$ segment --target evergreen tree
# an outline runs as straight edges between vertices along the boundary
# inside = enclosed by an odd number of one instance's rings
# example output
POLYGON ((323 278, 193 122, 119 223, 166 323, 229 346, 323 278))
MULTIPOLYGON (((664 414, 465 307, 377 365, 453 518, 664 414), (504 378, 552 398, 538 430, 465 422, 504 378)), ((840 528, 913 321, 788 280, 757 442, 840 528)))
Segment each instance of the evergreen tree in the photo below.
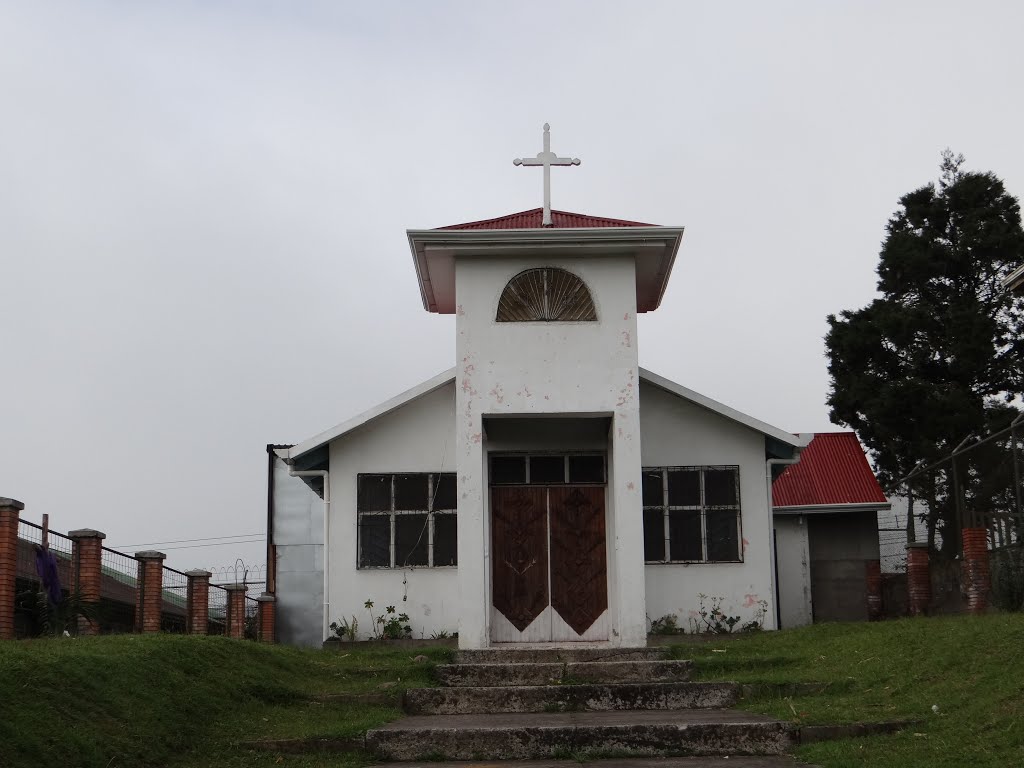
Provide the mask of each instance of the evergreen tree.
MULTIPOLYGON (((890 488, 923 461, 930 463, 947 456, 964 438, 1006 426, 1016 413, 1010 402, 1024 389, 1024 299, 1007 293, 1000 281, 1024 260, 1024 241, 1019 204, 993 173, 962 172, 963 156, 943 152, 939 185, 929 184, 902 197, 899 208, 888 223, 877 270, 879 297, 863 309, 830 315, 826 343, 832 387, 828 400, 832 420, 854 429, 871 454, 883 486, 890 488)), ((954 556, 960 548, 953 501, 931 475, 918 486, 916 495, 929 503, 932 515, 930 533, 941 532, 944 554, 954 556)), ((983 498, 971 500, 984 507, 983 498)))

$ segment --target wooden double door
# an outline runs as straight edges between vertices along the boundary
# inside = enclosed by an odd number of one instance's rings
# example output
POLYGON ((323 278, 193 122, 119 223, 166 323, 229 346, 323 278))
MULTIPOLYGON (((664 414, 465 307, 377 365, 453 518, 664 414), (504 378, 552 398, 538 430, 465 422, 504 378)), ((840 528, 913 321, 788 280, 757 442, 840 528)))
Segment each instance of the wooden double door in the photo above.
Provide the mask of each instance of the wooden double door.
POLYGON ((605 532, 605 487, 601 485, 560 485, 556 486, 496 486, 491 489, 492 589, 491 637, 496 642, 596 641, 609 639, 606 537, 605 532))

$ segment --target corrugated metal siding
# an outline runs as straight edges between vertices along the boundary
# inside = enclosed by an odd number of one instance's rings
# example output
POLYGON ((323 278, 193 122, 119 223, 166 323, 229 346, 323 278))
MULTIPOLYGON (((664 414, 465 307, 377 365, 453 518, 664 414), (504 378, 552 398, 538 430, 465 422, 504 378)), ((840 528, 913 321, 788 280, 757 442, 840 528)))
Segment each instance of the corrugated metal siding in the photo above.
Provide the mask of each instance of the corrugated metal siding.
POLYGON ((861 445, 854 432, 818 433, 801 454, 799 463, 788 467, 773 483, 773 504, 777 507, 886 502, 887 500, 868 463, 861 445))
MULTIPOLYGON (((442 230, 488 230, 533 229, 542 228, 543 208, 536 208, 530 210, 490 219, 447 226, 438 228, 442 230)), ((552 228, 603 228, 636 226, 641 227, 656 226, 639 222, 592 216, 556 210, 552 210, 552 228)))

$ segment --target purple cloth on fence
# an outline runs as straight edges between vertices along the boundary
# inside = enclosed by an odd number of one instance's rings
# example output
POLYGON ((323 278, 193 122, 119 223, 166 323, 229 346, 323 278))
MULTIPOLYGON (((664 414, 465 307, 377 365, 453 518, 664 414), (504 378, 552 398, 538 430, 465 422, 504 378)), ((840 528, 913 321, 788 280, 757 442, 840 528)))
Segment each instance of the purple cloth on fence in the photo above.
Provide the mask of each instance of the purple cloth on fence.
POLYGON ((36 545, 36 571, 39 576, 46 591, 49 602, 55 606, 62 600, 62 593, 56 556, 49 549, 36 545))

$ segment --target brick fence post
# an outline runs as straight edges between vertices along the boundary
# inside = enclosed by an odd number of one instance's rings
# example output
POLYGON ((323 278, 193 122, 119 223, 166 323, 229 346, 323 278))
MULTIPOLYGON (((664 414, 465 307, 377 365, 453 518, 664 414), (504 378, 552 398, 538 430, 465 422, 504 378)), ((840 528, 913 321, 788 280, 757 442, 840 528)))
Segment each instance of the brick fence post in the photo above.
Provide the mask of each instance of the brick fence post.
POLYGON ((186 632, 190 634, 206 635, 208 631, 209 613, 209 596, 210 580, 212 573, 205 570, 199 569, 185 572, 188 579, 187 585, 186 632))
POLYGON ((138 571, 135 627, 137 632, 147 633, 160 632, 163 598, 162 595, 163 564, 166 554, 155 551, 142 551, 135 554, 138 565, 138 571))
POLYGON ((962 588, 966 597, 968 610, 974 614, 983 613, 988 608, 991 583, 989 556, 987 541, 987 530, 983 527, 968 527, 962 529, 963 552, 962 571, 962 588))
POLYGON ((12 498, 0 497, 0 639, 13 639, 15 635, 15 608, 18 534, 20 511, 24 509, 24 504, 12 498))
POLYGON ((101 598, 102 560, 102 543, 105 538, 104 533, 91 529, 80 529, 68 532, 68 538, 72 539, 72 594, 76 592, 83 605, 83 615, 79 615, 77 621, 79 635, 94 635, 99 633, 99 626, 95 611, 101 598))
POLYGON ((229 637, 239 639, 244 638, 245 618, 245 599, 248 585, 242 584, 230 584, 223 587, 227 592, 227 618, 225 634, 229 637))
POLYGON ((914 616, 926 614, 931 602, 931 586, 929 562, 929 553, 927 543, 907 543, 907 578, 908 606, 910 614, 914 616))
POLYGON ((882 597, 882 578, 880 560, 876 559, 865 561, 866 579, 866 598, 868 617, 871 621, 881 619, 883 610, 882 597))
POLYGON ((258 625, 257 638, 259 642, 268 643, 274 643, 276 640, 275 613, 275 605, 276 599, 274 595, 264 592, 256 599, 259 604, 258 625))

